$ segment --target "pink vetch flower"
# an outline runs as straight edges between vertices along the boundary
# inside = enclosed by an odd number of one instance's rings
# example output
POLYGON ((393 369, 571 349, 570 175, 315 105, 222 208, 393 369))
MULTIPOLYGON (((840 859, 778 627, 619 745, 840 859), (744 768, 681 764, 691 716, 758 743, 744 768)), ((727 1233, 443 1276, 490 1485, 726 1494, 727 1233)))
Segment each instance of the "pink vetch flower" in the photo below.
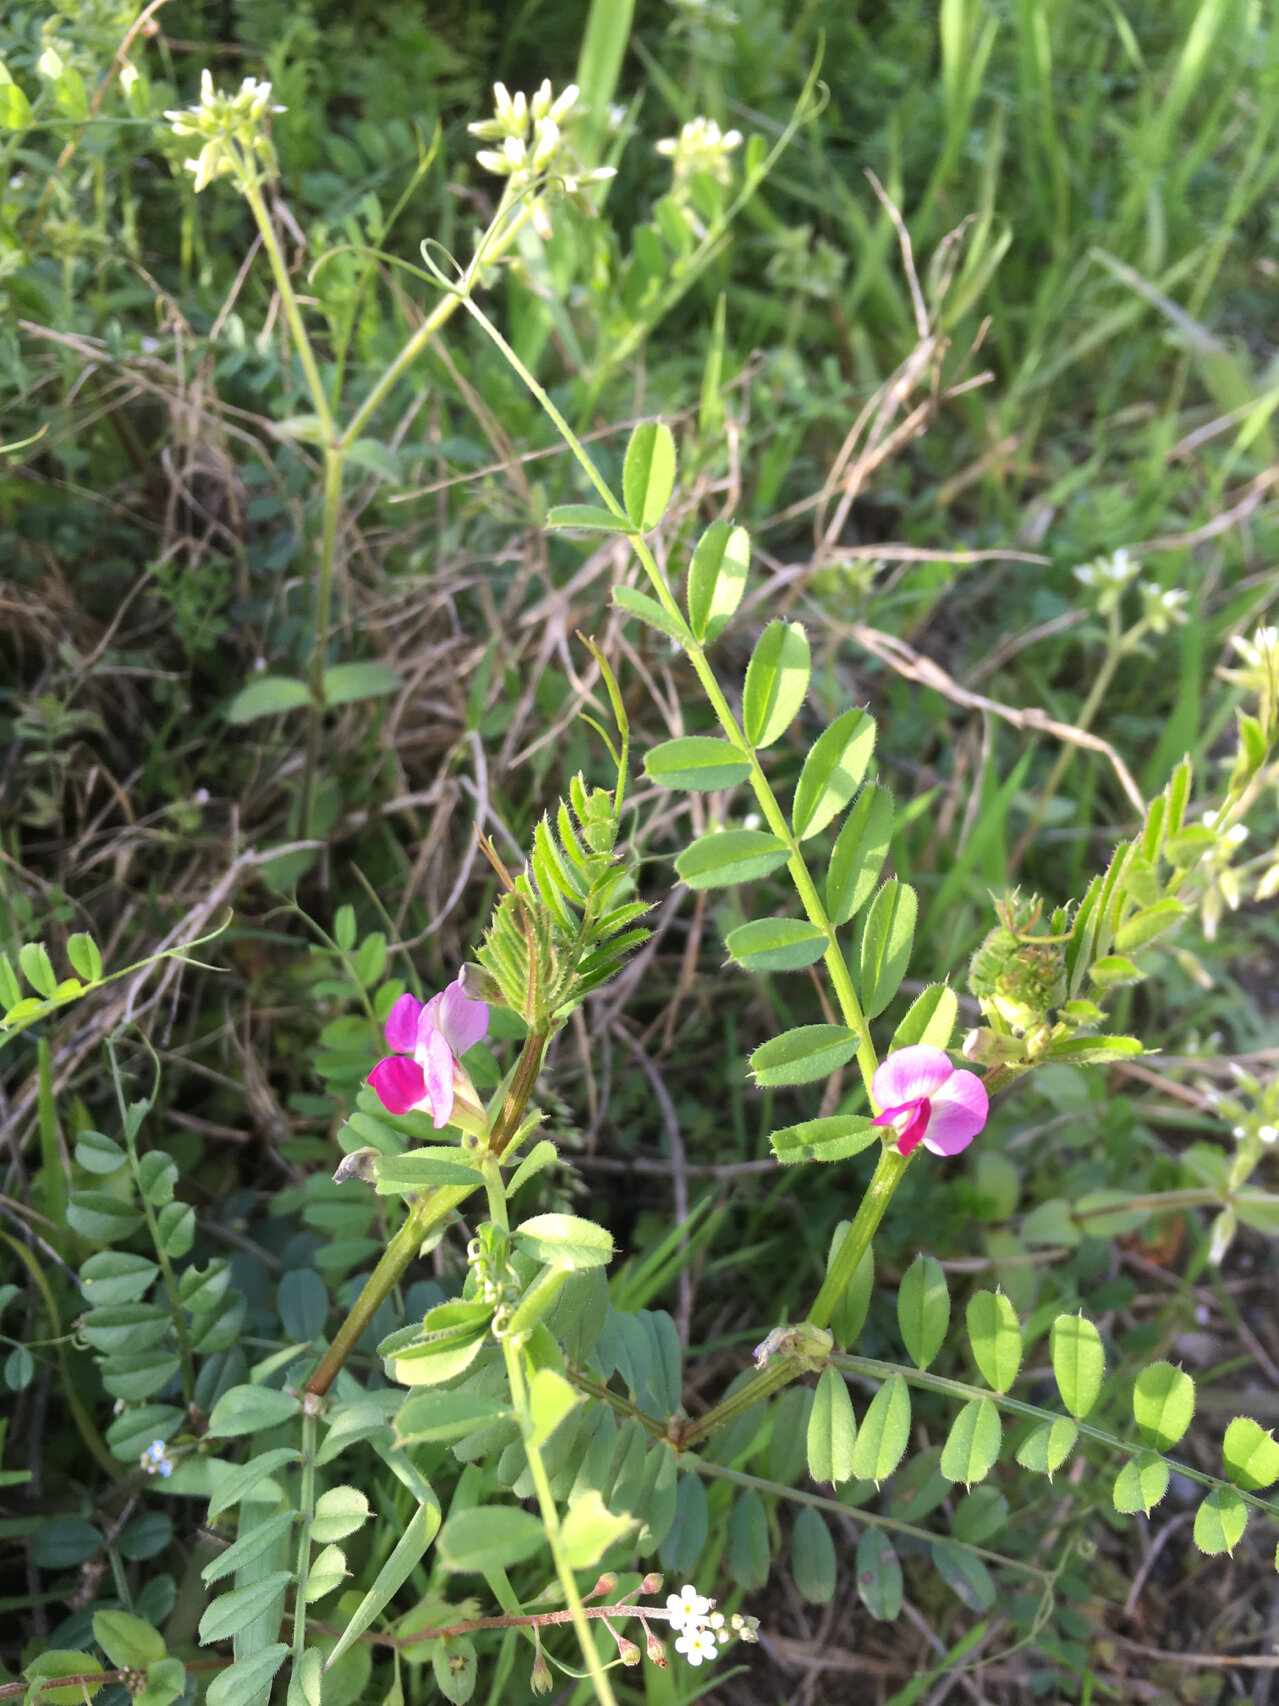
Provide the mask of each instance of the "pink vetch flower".
POLYGON ((943 1050, 921 1043, 892 1052, 875 1072, 871 1094, 882 1109, 872 1123, 893 1128, 897 1134, 897 1147, 903 1156, 909 1155, 921 1141, 936 1154, 950 1157, 963 1151, 986 1124, 989 1110, 988 1094, 978 1075, 955 1068, 943 1050))
POLYGON ((463 1091, 471 1102, 476 1099, 459 1057, 486 1036, 489 1022, 489 1005, 465 995, 459 978, 424 1004, 407 993, 398 998, 386 1019, 385 1034, 388 1047, 395 1052, 377 1063, 366 1080, 389 1113, 398 1115, 414 1111, 429 1111, 437 1130, 449 1124, 457 1091, 463 1091))

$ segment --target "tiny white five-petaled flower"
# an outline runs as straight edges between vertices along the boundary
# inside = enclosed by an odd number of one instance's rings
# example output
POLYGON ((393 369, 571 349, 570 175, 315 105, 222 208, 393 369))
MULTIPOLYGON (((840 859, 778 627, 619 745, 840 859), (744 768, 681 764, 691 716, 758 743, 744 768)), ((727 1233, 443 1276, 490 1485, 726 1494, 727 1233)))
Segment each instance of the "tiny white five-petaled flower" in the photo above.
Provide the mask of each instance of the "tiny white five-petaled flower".
POLYGON ((693 1667, 698 1667, 704 1660, 713 1659, 717 1656, 716 1640, 710 1630, 699 1627, 690 1627, 677 1637, 675 1644, 676 1651, 681 1653, 693 1667))
POLYGON ((700 1624, 711 1610, 712 1600, 698 1593, 694 1586, 687 1583, 678 1594, 672 1594, 667 1597, 666 1607, 672 1629, 681 1629, 700 1624))

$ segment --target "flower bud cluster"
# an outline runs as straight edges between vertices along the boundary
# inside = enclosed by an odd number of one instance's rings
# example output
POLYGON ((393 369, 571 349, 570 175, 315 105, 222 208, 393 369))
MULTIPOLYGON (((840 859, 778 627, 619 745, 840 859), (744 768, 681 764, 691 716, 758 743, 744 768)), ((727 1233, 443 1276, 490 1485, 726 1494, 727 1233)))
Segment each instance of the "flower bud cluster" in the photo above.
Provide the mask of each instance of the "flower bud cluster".
POLYGON ((228 95, 215 87, 209 70, 201 72, 201 99, 189 108, 164 112, 176 137, 202 139, 200 154, 185 161, 186 168, 194 173, 197 194, 218 176, 233 175, 241 188, 275 172, 275 158, 268 134, 268 118, 287 109, 271 103, 271 83, 246 77, 237 93, 228 95))
POLYGON ((722 133, 716 120, 698 116, 684 124, 678 137, 659 140, 656 145, 657 151, 672 160, 674 175, 672 193, 677 200, 685 199, 689 182, 694 176, 705 173, 725 187, 731 182, 732 170, 728 155, 742 144, 742 134, 734 128, 722 133))
POLYGON ((521 92, 512 95, 501 82, 494 84, 495 109, 493 118, 469 125, 469 132, 482 140, 500 143, 500 147, 477 150, 477 162, 487 171, 508 179, 511 193, 531 193, 530 207, 533 223, 544 240, 552 234, 544 191, 554 180, 566 195, 575 195, 583 185, 606 180, 615 175, 613 168, 586 168, 564 138, 564 128, 573 116, 580 91, 576 85, 568 85, 557 98, 548 79, 530 99, 521 92))

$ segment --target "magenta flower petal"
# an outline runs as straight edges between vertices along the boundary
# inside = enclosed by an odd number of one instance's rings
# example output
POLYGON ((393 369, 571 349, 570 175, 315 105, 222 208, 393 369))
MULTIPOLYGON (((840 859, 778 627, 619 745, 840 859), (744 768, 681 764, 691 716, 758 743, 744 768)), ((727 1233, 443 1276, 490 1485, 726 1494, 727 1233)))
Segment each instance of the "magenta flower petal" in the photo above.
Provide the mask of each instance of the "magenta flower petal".
POLYGON ((486 1036, 489 1022, 489 1009, 485 1002, 467 997, 458 981, 454 981, 431 1002, 434 1023, 456 1056, 460 1056, 486 1036))
POLYGON ((440 1032, 432 1030, 426 1039, 424 1069, 425 1087, 434 1124, 437 1130, 447 1125, 451 1116, 454 1099, 454 1058, 448 1044, 440 1032))
POLYGON ((398 998, 387 1016, 385 1034, 387 1046, 396 1053, 412 1054, 416 1044, 419 1020, 423 1004, 406 992, 398 998))
POLYGON ((872 1095, 881 1107, 900 1108, 925 1098, 932 1099, 955 1071, 945 1052, 937 1048, 921 1044, 908 1047, 892 1052, 875 1072, 872 1082, 872 1095))
POLYGON ((427 1083, 422 1069, 415 1060, 397 1055, 380 1060, 369 1074, 367 1082, 388 1112, 399 1115, 410 1112, 422 1104, 427 1094, 427 1083))
POLYGON ((965 1149, 986 1124, 989 1110, 988 1094, 980 1078, 971 1072, 957 1070, 931 1098, 931 1116, 923 1140, 927 1149, 944 1156, 953 1156, 965 1149))

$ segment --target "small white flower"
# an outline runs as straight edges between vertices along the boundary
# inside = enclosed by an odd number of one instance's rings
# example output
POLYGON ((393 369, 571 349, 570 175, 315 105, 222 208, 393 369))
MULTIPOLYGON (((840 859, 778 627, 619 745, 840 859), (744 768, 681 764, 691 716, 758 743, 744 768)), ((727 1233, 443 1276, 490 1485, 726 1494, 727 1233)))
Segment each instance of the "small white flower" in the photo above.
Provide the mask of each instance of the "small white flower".
POLYGON ((674 1644, 676 1651, 683 1654, 692 1666, 699 1667, 704 1660, 713 1660, 718 1654, 717 1644, 712 1634, 708 1631, 699 1627, 690 1627, 678 1636, 674 1644))
POLYGON ((1201 821, 1207 828, 1213 828, 1218 820, 1219 813, 1212 810, 1203 812, 1201 821))
POLYGON ((711 1610, 711 1600, 699 1593, 693 1585, 685 1584, 678 1594, 672 1594, 667 1597, 666 1607, 672 1629, 680 1629, 700 1624, 711 1610))
POLYGON ((1274 1125, 1266 1124, 1259 1128, 1257 1135, 1261 1143, 1267 1145, 1274 1144, 1279 1137, 1279 1131, 1274 1125))
POLYGON ((1248 830, 1244 824, 1234 824, 1226 833, 1226 838, 1232 845, 1239 846, 1248 838, 1248 830))

